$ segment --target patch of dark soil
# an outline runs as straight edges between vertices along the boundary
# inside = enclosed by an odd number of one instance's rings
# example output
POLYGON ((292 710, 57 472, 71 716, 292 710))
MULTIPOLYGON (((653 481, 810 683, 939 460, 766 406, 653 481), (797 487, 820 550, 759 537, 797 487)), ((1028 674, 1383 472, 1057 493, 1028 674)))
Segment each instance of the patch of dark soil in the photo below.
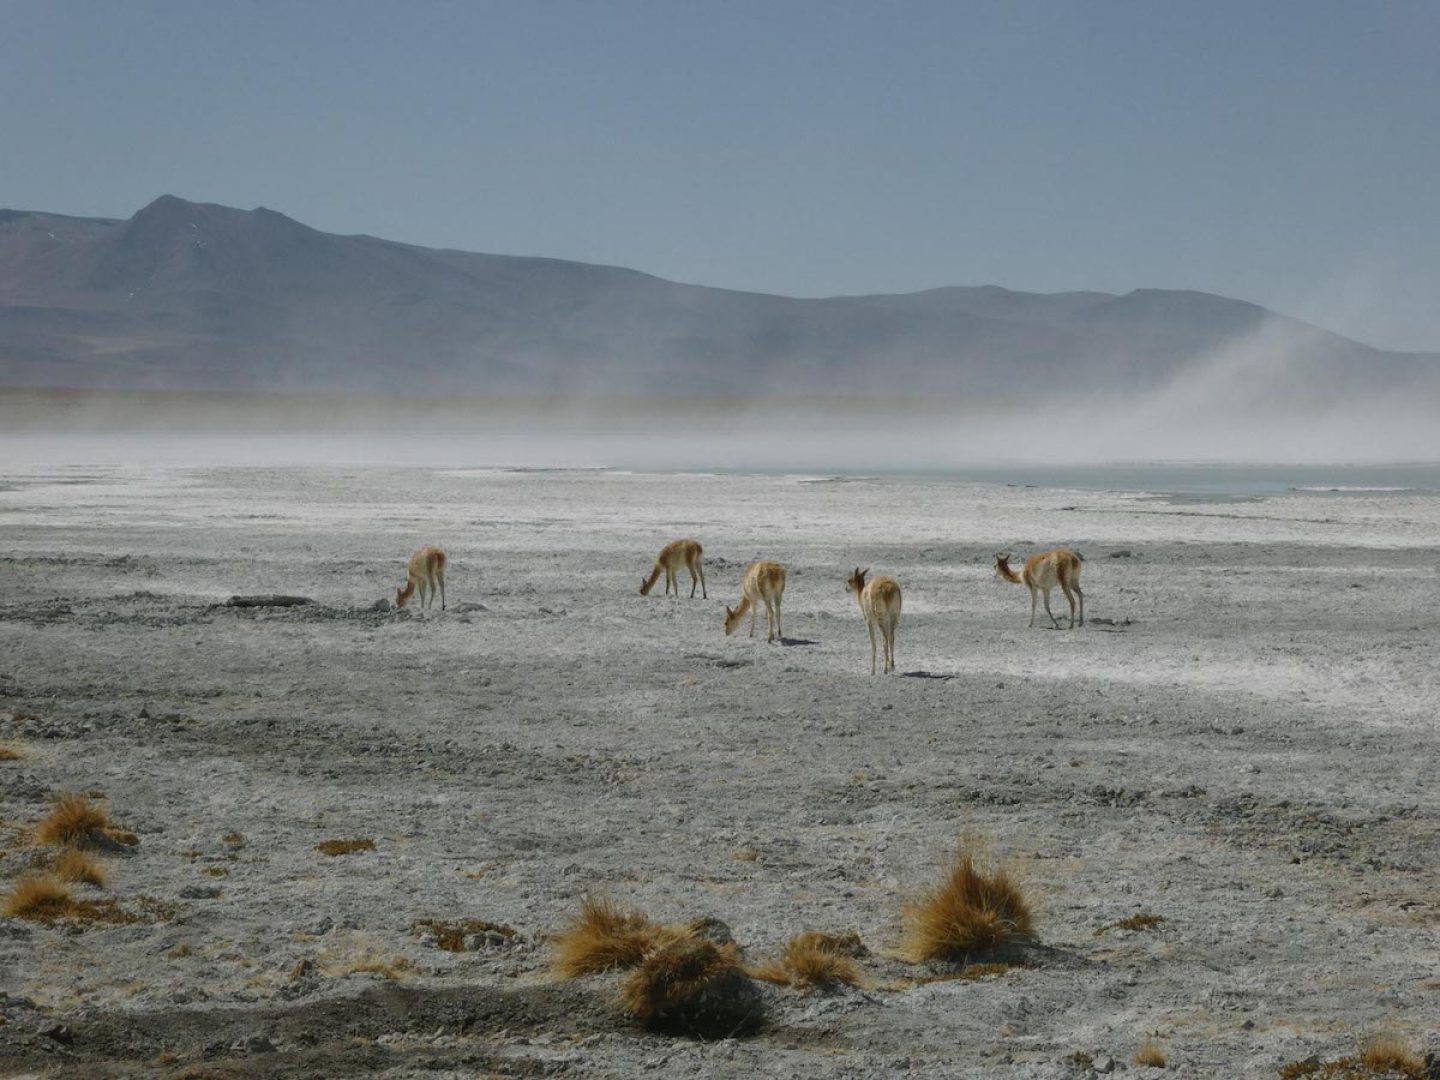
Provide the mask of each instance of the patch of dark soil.
POLYGON ((551 1039, 625 1029, 610 1005, 587 989, 566 983, 511 990, 471 987, 427 989, 388 985, 368 989, 357 996, 258 1009, 170 1010, 146 1013, 116 1012, 66 1019, 70 1040, 61 1045, 33 1030, 25 1034, 7 1025, 0 1047, 11 1067, 46 1068, 49 1075, 88 1077, 128 1075, 137 1066, 183 1071, 183 1066, 203 1063, 206 1076, 338 1076, 404 1066, 432 1068, 486 1068, 508 1075, 538 1075, 565 1063, 502 1057, 474 1042, 544 1034, 551 1039), (277 1051, 236 1055, 235 1048, 259 1044, 261 1038, 277 1051), (418 1046, 399 1038, 392 1046, 375 1045, 376 1038, 412 1035, 418 1046), (436 1041, 437 1033, 455 1037, 436 1041))

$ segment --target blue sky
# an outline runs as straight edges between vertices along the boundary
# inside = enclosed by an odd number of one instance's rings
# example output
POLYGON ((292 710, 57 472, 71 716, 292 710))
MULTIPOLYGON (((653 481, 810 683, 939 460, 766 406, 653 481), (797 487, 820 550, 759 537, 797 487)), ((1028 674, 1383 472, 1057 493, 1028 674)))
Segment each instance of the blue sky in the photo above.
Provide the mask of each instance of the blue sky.
POLYGON ((248 208, 263 204, 330 232, 364 232, 420 244, 621 264, 682 281, 807 296, 994 283, 1025 290, 1195 288, 1257 301, 1380 346, 1440 350, 1440 4, 1422 0, 935 2, 692 2, 336 3, 0 1, 0 206, 124 218, 162 192, 248 208))

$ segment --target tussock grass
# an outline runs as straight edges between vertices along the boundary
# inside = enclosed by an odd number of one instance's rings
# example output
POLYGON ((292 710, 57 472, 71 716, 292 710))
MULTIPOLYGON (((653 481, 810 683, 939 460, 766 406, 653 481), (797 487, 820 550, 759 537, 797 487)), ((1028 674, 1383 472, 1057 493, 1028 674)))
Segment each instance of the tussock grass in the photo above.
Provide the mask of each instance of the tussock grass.
POLYGON ((39 843, 55 847, 84 846, 93 843, 96 836, 101 835, 111 824, 104 809, 91 803, 82 795, 70 793, 57 798, 49 815, 36 826, 35 837, 39 843))
POLYGON ((720 944, 694 934, 686 933, 663 944, 623 978, 620 988, 620 1002, 626 1014, 654 1030, 712 1038, 725 1037, 755 1030, 763 1016, 763 1002, 755 985, 740 964, 738 947, 734 943, 720 944))
POLYGON ((164 921, 173 917, 173 910, 154 898, 140 897, 130 901, 138 910, 126 909, 111 899, 91 900, 76 899, 67 884, 53 873, 41 873, 22 878, 13 886, 0 909, 7 916, 48 923, 64 919, 79 923, 96 923, 127 925, 151 921, 164 921))
POLYGON ((1425 1075, 1425 1065, 1419 1056, 1411 1050, 1407 1044, 1396 1035, 1382 1034, 1372 1038, 1365 1045, 1360 1056, 1361 1063, 1372 1071, 1383 1074, 1392 1073, 1417 1080, 1425 1075))
POLYGON ((582 900, 580 912, 553 939, 553 970, 562 978, 575 978, 583 975, 636 966, 642 963, 647 955, 668 942, 684 935, 684 931, 659 925, 640 912, 623 908, 607 898, 587 897, 582 900))
POLYGON ((962 959, 1013 941, 1033 938, 1034 917, 1018 883, 1005 868, 978 864, 975 852, 963 844, 938 887, 902 908, 904 931, 900 954, 912 962, 962 959))
POLYGON ((29 756, 24 746, 17 742, 6 740, 0 740, 0 762, 12 762, 22 760, 29 756))
POLYGON ((1138 1047, 1132 1056, 1132 1064, 1142 1066, 1164 1068, 1167 1063, 1166 1056, 1160 1046, 1151 1038, 1147 1037, 1143 1043, 1138 1047))
POLYGON ((83 794, 68 793, 57 797, 49 815, 35 827, 34 837, 37 843, 58 848, 114 848, 118 845, 133 847, 140 843, 140 837, 112 823, 104 808, 94 804, 83 794))
POLYGON ((67 884, 54 874, 46 873, 22 878, 13 887, 6 899, 3 910, 6 916, 39 921, 47 921, 67 916, 74 904, 74 898, 67 884))
POLYGON ((327 856, 334 857, 360 851, 375 851, 375 844, 373 840, 364 838, 348 840, 340 840, 336 839, 323 841, 315 846, 315 850, 319 851, 327 856))
POLYGON ((75 848, 70 848, 63 851, 56 859, 52 868, 55 875, 65 882, 90 884, 100 888, 105 886, 108 875, 102 863, 91 854, 75 848))
POLYGON ((859 984, 859 972, 853 958, 867 952, 857 933, 851 931, 841 936, 808 930, 790 939, 779 958, 744 970, 752 977, 778 985, 811 988, 827 987, 839 983, 853 986, 859 984))
POLYGON ((1381 1034, 1366 1042, 1360 1054, 1323 1062, 1314 1057, 1282 1065, 1278 1073, 1280 1080, 1430 1080, 1431 1075, 1422 1059, 1396 1036, 1381 1034))

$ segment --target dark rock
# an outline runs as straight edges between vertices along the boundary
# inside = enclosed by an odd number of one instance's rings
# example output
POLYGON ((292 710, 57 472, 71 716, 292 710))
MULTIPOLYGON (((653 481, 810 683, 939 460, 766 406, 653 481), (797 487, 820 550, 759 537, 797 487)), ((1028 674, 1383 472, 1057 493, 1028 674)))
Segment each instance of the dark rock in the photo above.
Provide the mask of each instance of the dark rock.
POLYGON ((268 607, 290 607, 316 604, 314 600, 308 597, 273 594, 262 594, 260 595, 235 595, 230 597, 223 606, 241 608, 268 607))

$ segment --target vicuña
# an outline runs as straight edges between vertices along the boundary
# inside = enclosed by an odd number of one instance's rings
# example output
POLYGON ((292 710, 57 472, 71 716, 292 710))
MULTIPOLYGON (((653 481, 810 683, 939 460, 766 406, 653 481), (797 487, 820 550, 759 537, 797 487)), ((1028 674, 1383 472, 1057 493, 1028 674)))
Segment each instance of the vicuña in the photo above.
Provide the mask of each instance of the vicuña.
POLYGON ((650 575, 641 582, 640 595, 648 596, 662 571, 666 578, 665 595, 669 595, 673 586, 675 596, 679 596, 678 573, 682 566, 688 570, 692 579, 691 599, 698 584, 702 592, 702 598, 709 598, 706 592, 702 562, 703 550, 702 545, 694 539, 679 539, 668 544, 660 551, 650 575))
POLYGON ((1079 583, 1082 561, 1079 555, 1067 549, 1059 548, 1029 556, 1018 573, 1009 565, 1010 555, 1002 553, 996 555, 995 574, 1007 581, 1029 587, 1032 601, 1030 627, 1034 626, 1037 600, 1043 593, 1045 610, 1056 630, 1060 627, 1050 607, 1050 592, 1058 584, 1070 604, 1070 629, 1076 626, 1077 596, 1079 600, 1079 626, 1084 626, 1084 595, 1079 583))
POLYGON ((418 588, 421 608, 432 606, 437 588, 442 602, 442 611, 445 607, 445 582, 444 577, 447 560, 446 554, 440 549, 430 545, 417 550, 410 558, 407 566, 405 586, 397 589, 395 603, 397 609, 403 608, 418 588))
POLYGON ((847 581, 847 588, 856 595, 870 638, 872 657, 872 675, 876 674, 876 631, 878 626, 883 641, 884 653, 884 673, 894 671, 894 642, 902 605, 901 591, 898 582, 890 576, 878 576, 867 583, 868 568, 862 571, 858 566, 847 581))
POLYGON ((732 635, 747 611, 751 614, 750 637, 754 637, 757 607, 763 603, 767 616, 767 642, 772 642, 779 636, 783 642, 783 631, 781 627, 781 602, 785 588, 786 572, 780 564, 763 560, 752 563, 747 569, 742 580, 742 599, 736 608, 726 607, 725 634, 732 635))

